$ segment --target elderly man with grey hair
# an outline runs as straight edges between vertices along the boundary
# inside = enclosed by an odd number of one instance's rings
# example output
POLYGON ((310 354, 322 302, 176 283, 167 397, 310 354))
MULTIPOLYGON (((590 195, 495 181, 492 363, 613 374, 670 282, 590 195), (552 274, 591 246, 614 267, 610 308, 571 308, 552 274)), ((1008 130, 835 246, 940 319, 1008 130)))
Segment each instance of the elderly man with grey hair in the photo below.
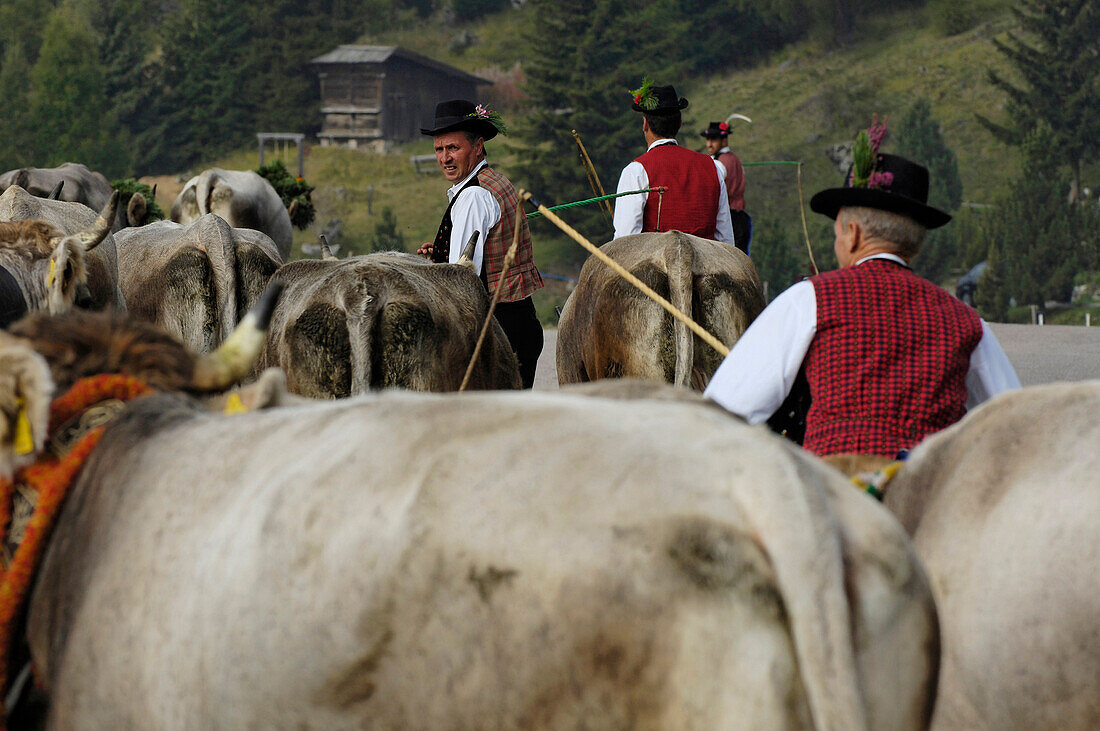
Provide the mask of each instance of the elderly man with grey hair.
POLYGON ((1014 370, 990 329, 974 310, 910 270, 909 261, 918 253, 927 230, 947 224, 951 216, 927 205, 928 170, 899 156, 875 153, 866 175, 849 176, 844 187, 820 191, 811 201, 812 210, 835 219, 835 251, 840 268, 799 282, 775 299, 746 331, 712 378, 704 395, 753 424, 765 421, 782 405, 797 380, 808 385, 810 405, 805 415, 804 447, 848 472, 878 469, 930 435, 962 418, 966 410, 998 393, 1020 385, 1014 370))

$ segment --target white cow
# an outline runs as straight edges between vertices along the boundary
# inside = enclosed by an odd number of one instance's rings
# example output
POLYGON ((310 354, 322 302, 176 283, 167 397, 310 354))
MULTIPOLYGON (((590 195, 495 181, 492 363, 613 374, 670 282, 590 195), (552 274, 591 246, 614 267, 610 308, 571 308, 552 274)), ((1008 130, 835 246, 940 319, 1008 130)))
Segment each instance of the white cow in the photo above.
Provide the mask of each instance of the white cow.
POLYGON ((293 233, 290 216, 279 195, 269 181, 252 171, 211 168, 190 179, 172 204, 171 221, 188 225, 209 213, 217 214, 235 228, 248 228, 260 231, 273 240, 283 261, 290 259, 293 233))
POLYGON ((392 391, 232 416, 211 414, 177 393, 140 400, 112 422, 67 498, 30 603, 28 635, 32 656, 50 698, 50 728, 571 728, 920 729, 931 709, 938 645, 934 603, 921 568, 893 516, 820 463, 763 429, 747 427, 713 406, 679 400, 616 400, 582 395, 504 392, 455 395, 392 391))
POLYGON ((1032 387, 1002 395, 918 447, 886 492, 886 505, 900 517, 928 571, 935 592, 943 634, 943 662, 933 727, 944 729, 1100 729, 1100 483, 1100 457, 1095 449, 1100 437, 1100 381, 1032 387))

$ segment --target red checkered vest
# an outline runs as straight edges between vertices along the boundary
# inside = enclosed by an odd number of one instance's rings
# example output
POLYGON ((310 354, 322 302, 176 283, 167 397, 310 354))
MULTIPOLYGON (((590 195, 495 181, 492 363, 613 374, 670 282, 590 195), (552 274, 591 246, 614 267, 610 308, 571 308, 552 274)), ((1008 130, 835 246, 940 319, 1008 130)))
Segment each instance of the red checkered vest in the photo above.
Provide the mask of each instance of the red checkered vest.
POLYGON ((818 454, 855 453, 895 456, 899 450, 913 447, 928 435, 954 423, 964 416, 967 393, 965 382, 971 355, 982 337, 982 324, 975 311, 898 263, 875 258, 861 264, 812 277, 817 307, 817 330, 804 362, 812 396, 803 447, 818 454))
POLYGON ((744 196, 745 184, 745 178, 743 166, 737 155, 731 152, 726 152, 715 155, 715 159, 722 163, 727 172, 725 180, 730 210, 744 210, 745 206, 744 196))
POLYGON ((450 215, 454 202, 466 188, 477 186, 489 191, 493 196, 501 210, 501 221, 490 230, 484 242, 481 277, 492 297, 498 283, 507 251, 512 242, 517 222, 520 227, 520 236, 515 260, 507 272, 500 301, 511 302, 524 299, 543 286, 543 281, 533 261, 531 239, 526 217, 521 211, 517 192, 507 177, 486 165, 456 194, 446 210, 434 243, 433 261, 444 262, 448 260, 452 222, 450 215))
POLYGON ((643 232, 678 230, 712 240, 716 234, 717 212, 716 208, 720 187, 717 171, 713 159, 706 155, 667 142, 651 149, 636 159, 646 171, 650 187, 666 186, 668 190, 660 197, 655 191, 648 195, 643 216, 643 232))

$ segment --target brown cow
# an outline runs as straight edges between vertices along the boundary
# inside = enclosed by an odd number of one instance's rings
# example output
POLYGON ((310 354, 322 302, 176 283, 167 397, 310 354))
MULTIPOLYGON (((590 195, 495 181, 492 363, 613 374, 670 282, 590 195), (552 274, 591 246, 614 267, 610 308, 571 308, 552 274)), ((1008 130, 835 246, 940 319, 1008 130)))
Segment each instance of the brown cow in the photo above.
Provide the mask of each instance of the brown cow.
MULTIPOLYGON (((277 274, 288 286, 273 316, 267 348, 260 358, 260 367, 278 366, 286 370, 290 391, 312 397, 342 397, 390 386, 429 391, 458 390, 490 303, 484 286, 468 266, 432 263, 413 255, 395 252, 381 252, 342 260, 300 260, 284 265, 277 274)), ((494 319, 471 379, 471 389, 520 388, 517 360, 501 328, 494 319)))
POLYGON ((168 221, 160 221, 138 228, 129 228, 115 234, 119 260, 120 286, 132 313, 142 319, 158 324, 196 352, 207 353, 217 347, 237 325, 239 319, 255 302, 282 261, 272 241, 260 231, 233 228, 220 217, 209 214, 186 226, 168 221))
MULTIPOLYGON (((660 380, 702 391, 722 360, 721 355, 694 335, 689 329, 593 255, 583 266, 578 283, 561 313, 557 342, 556 364, 560 384, 591 381, 603 378, 632 377, 660 380)), ((732 246, 674 231, 663 233, 645 233, 622 237, 603 245, 600 249, 728 346, 732 346, 764 306, 759 279, 750 258, 732 246)))

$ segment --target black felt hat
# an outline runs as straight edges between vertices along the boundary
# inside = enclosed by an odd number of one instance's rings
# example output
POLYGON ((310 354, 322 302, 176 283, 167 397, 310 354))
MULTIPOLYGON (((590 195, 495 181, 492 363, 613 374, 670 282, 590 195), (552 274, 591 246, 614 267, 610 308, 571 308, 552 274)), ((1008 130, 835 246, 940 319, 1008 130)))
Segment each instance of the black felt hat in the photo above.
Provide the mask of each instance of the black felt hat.
POLYGON ((632 109, 636 111, 659 116, 671 116, 688 107, 689 103, 687 99, 678 97, 672 84, 665 86, 652 86, 645 97, 640 99, 641 94, 635 96, 632 109))
POLYGON ((489 120, 488 116, 479 116, 478 106, 467 100, 457 99, 437 104, 435 111, 435 118, 429 126, 420 128, 421 133, 428 136, 436 136, 448 132, 462 130, 469 130, 489 141, 499 133, 497 127, 489 120))
POLYGON ((728 122, 719 122, 711 121, 707 128, 700 133, 702 137, 709 139, 718 139, 730 135, 730 126, 728 122))
POLYGON ((927 205, 929 186, 929 174, 925 167, 895 155, 887 154, 877 154, 872 182, 878 182, 875 187, 851 187, 851 172, 846 179, 844 187, 827 189, 819 192, 810 200, 811 210, 835 219, 841 207, 853 206, 873 208, 900 214, 912 219, 926 228, 933 229, 947 224, 952 218, 949 214, 927 205))

